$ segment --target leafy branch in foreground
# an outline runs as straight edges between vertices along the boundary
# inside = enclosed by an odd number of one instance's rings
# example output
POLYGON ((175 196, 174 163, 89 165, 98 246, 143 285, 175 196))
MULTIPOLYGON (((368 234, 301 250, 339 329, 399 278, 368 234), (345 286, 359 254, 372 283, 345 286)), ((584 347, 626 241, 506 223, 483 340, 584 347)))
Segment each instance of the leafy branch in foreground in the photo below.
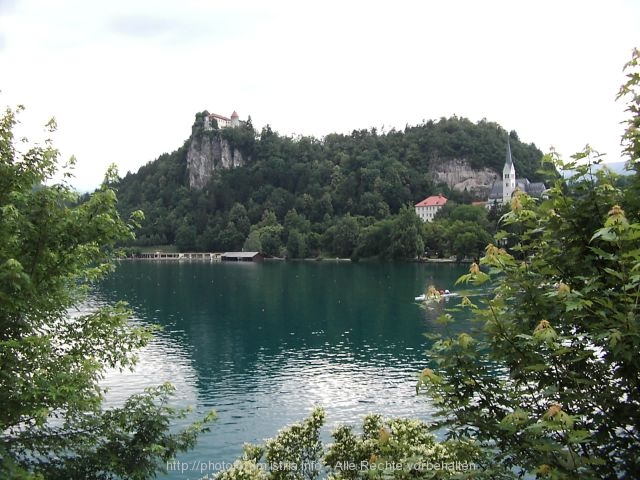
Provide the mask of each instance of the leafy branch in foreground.
MULTIPOLYGON (((90 313, 75 315, 69 314, 82 303, 90 285, 112 270, 117 243, 130 238, 141 214, 136 211, 128 222, 118 216, 116 195, 111 186, 116 170, 110 169, 102 186, 85 202, 79 204, 77 194, 64 182, 49 184, 57 171, 58 151, 49 143, 28 147, 24 141, 17 143, 13 134, 17 111, 7 109, 0 119, 0 406, 0 478, 102 479, 121 478, 143 479, 155 476, 176 453, 193 446, 198 433, 206 429, 202 421, 181 432, 171 431, 172 422, 186 413, 167 405, 172 388, 165 385, 130 398, 121 409, 104 410, 99 382, 106 368, 129 368, 135 364, 135 351, 150 341, 150 329, 129 325, 129 313, 123 304, 102 307, 90 313)), ((48 124, 50 131, 56 127, 53 121, 48 124)))
POLYGON ((640 140, 636 132, 640 113, 638 50, 627 68, 632 70, 621 94, 632 93, 629 110, 633 115, 623 139, 636 174, 626 192, 615 188, 615 178, 605 169, 595 169, 591 160, 599 161, 599 155, 588 148, 566 164, 555 162, 560 168, 575 171, 566 181, 557 181, 539 206, 524 194, 513 197, 511 212, 503 217, 503 224, 519 234, 510 234, 515 247, 509 251, 489 244, 481 261, 489 273, 481 272, 476 264, 462 280, 483 284, 493 277, 497 282, 490 299, 479 307, 464 299, 460 307, 470 309, 478 325, 476 332, 441 336, 429 353, 435 367, 421 378, 420 387, 428 391, 439 409, 439 427, 448 427, 448 438, 475 442, 495 455, 495 462, 523 475, 530 474, 547 478, 633 478, 640 469, 640 229, 636 196, 638 181, 637 164, 640 140))
POLYGON ((320 431, 324 423, 324 411, 317 407, 304 422, 293 424, 283 429, 273 438, 266 441, 264 445, 245 444, 243 457, 235 461, 230 468, 213 476, 204 477, 222 480, 312 480, 318 477, 336 480, 382 478, 407 479, 428 478, 510 478, 510 472, 491 467, 491 459, 471 443, 459 442, 438 442, 427 424, 419 420, 403 419, 383 419, 380 415, 370 414, 365 417, 359 432, 352 426, 340 425, 332 433, 332 443, 324 446, 320 440, 320 431))

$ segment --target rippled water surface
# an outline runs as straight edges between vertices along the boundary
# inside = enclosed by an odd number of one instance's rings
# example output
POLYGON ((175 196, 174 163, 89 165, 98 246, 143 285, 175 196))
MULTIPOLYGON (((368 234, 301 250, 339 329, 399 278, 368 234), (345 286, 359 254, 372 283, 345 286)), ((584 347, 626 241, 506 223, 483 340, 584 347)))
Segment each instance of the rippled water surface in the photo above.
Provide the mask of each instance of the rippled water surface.
MULTIPOLYGON (((163 332, 140 354, 140 363, 135 373, 109 373, 105 383, 112 389, 107 401, 116 404, 141 389, 170 380, 177 388, 176 405, 192 405, 198 413, 214 408, 219 415, 210 432, 202 437, 196 449, 180 456, 178 461, 227 462, 239 457, 243 442, 258 442, 275 435, 281 426, 303 419, 316 404, 326 408, 328 428, 338 423, 356 423, 368 412, 428 419, 432 411, 427 398, 415 396, 416 373, 425 366, 423 351, 429 346, 423 334, 435 328, 434 320, 442 312, 440 306, 424 311, 412 300, 429 284, 451 289, 464 268, 450 265, 341 263, 319 262, 240 264, 124 262, 97 290, 95 301, 127 300, 138 321, 163 325, 163 332)), ((172 472, 167 478, 199 478, 200 474, 172 472)))

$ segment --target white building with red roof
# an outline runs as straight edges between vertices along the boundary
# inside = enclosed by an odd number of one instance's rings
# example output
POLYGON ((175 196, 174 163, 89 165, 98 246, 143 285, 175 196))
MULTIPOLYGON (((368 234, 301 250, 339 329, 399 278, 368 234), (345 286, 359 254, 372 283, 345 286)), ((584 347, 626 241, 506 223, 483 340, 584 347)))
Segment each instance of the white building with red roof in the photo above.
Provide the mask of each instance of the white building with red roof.
POLYGON ((441 195, 437 195, 433 196, 430 196, 415 205, 416 215, 421 218, 425 222, 431 222, 434 218, 437 213, 447 202, 447 198, 441 195))
POLYGON ((234 110, 230 118, 214 113, 212 113, 205 117, 204 122, 204 126, 205 130, 213 130, 213 120, 215 120, 218 126, 218 128, 235 127, 239 126, 240 123, 239 116, 235 110, 234 110))

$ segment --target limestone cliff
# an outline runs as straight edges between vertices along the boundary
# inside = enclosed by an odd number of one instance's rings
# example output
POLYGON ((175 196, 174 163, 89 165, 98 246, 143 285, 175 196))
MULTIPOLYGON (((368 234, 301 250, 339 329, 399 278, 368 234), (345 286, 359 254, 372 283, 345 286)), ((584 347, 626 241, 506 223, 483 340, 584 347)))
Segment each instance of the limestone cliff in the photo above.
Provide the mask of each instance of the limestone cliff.
POLYGON ((234 168, 245 164, 245 159, 242 153, 236 148, 232 148, 229 141, 214 133, 205 133, 200 135, 192 136, 189 142, 189 146, 187 154, 187 168, 190 188, 200 189, 204 187, 212 177, 214 171, 218 170, 234 168))
POLYGON ((471 194, 480 198, 484 198, 489 192, 495 180, 499 178, 498 174, 494 170, 485 167, 479 170, 472 169, 467 160, 461 159, 454 159, 443 161, 434 161, 429 172, 434 183, 445 183, 452 189, 459 191, 467 190, 471 194))

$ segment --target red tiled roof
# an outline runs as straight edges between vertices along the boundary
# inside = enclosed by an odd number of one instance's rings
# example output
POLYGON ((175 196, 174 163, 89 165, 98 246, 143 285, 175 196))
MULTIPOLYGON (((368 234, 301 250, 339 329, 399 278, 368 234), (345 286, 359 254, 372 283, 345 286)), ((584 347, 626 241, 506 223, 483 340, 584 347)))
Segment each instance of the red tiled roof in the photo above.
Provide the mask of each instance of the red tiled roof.
POLYGON ((231 116, 232 120, 235 117, 236 118, 240 117, 239 116, 235 110, 234 110, 231 116))
POLYGON ((431 196, 426 198, 414 206, 418 207, 439 206, 444 206, 447 202, 447 198, 441 195, 431 196))

